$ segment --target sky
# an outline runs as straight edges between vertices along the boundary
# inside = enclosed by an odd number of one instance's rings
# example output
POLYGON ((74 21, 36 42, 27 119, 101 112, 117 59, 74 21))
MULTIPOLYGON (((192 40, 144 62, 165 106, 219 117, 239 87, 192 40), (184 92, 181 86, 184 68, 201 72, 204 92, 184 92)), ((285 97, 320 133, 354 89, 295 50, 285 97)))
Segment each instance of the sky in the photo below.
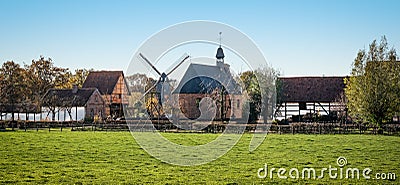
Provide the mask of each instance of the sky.
POLYGON ((279 70, 283 76, 336 76, 349 75, 352 63, 359 49, 367 49, 369 44, 375 39, 380 40, 381 36, 386 36, 390 47, 400 49, 400 1, 378 0, 330 0, 230 1, 221 0, 215 1, 155 1, 149 0, 143 1, 117 0, 113 1, 91 0, 30 0, 0 0, 0 61, 3 63, 11 60, 20 64, 29 64, 33 59, 37 59, 41 56, 52 58, 54 65, 71 69, 83 68, 99 70, 126 70, 134 53, 146 39, 164 28, 182 22, 194 20, 209 20, 227 24, 243 32, 252 39, 263 53, 269 65, 279 70))

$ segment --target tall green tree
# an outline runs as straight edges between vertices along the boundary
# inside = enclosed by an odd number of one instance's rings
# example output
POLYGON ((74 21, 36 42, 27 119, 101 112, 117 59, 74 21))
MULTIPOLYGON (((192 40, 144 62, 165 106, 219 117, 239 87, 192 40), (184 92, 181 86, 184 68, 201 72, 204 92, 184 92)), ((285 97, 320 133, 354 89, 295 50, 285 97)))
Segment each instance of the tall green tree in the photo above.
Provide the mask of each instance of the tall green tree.
POLYGON ((396 50, 393 48, 389 49, 386 37, 383 37, 379 43, 375 40, 369 45, 369 50, 360 50, 357 55, 354 61, 350 77, 345 80, 346 87, 345 92, 348 102, 347 104, 350 115, 357 120, 375 124, 380 127, 386 122, 391 120, 395 114, 400 112, 400 91, 399 87, 400 83, 400 62, 397 61, 397 57, 396 50))
POLYGON ((277 90, 276 86, 278 82, 279 71, 269 66, 265 66, 254 71, 247 71, 240 74, 240 80, 242 85, 242 89, 245 90, 248 97, 248 106, 243 108, 247 111, 244 112, 249 111, 249 122, 255 122, 261 114, 263 118, 264 123, 267 123, 268 119, 273 118, 274 108, 276 104, 277 94, 277 90))
POLYGON ((244 107, 244 112, 245 114, 248 110, 249 111, 249 115, 248 122, 251 123, 256 122, 261 112, 261 92, 259 83, 256 76, 255 72, 251 71, 247 71, 240 74, 240 79, 242 83, 243 87, 243 90, 245 90, 248 97, 249 102, 244 104, 244 105, 248 105, 250 107, 244 107))

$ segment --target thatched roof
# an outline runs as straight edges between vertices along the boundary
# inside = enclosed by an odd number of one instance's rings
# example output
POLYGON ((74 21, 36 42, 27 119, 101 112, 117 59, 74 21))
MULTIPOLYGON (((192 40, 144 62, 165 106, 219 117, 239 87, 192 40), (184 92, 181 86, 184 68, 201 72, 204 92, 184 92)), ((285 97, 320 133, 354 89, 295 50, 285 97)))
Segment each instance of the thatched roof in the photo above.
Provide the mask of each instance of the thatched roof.
POLYGON ((40 107, 34 104, 25 104, 17 103, 13 106, 10 104, 1 104, 0 107, 0 112, 5 113, 12 113, 10 112, 19 113, 39 113, 40 111, 40 107))
POLYGON ((345 77, 280 77, 279 79, 282 87, 281 92, 281 98, 282 102, 334 102, 344 90, 345 87, 344 80, 345 77))
POLYGON ((114 89, 117 84, 118 80, 121 75, 123 76, 123 71, 91 71, 87 77, 82 87, 83 88, 97 88, 102 95, 108 95, 112 93, 114 89))
MULTIPOLYGON (((95 88, 83 88, 79 89, 75 92, 71 89, 57 89, 53 88, 48 90, 43 98, 44 102, 44 106, 46 106, 46 104, 50 104, 54 106, 63 107, 67 106, 73 107, 78 106, 76 107, 81 107, 85 106, 89 99, 95 91, 99 91, 95 88)), ((101 98, 100 95, 99 98, 101 98)))

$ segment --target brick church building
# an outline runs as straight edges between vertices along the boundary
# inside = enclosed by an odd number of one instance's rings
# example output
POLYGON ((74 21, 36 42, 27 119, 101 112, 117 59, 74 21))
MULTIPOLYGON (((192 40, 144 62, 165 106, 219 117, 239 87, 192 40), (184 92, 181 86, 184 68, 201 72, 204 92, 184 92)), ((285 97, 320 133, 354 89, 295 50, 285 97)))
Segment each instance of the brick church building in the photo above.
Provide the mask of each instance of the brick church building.
POLYGON ((225 55, 221 46, 217 49, 216 60, 216 65, 190 64, 177 87, 173 93, 175 94, 179 94, 179 106, 184 117, 191 119, 201 119, 201 109, 208 109, 206 110, 215 109, 214 120, 240 119, 242 116, 242 95, 240 86, 234 79, 230 71, 230 65, 225 63, 224 60, 225 55), (202 100, 207 97, 210 101, 210 98, 214 103, 209 102, 204 105, 200 104, 202 100), (205 106, 207 107, 200 107, 205 106))

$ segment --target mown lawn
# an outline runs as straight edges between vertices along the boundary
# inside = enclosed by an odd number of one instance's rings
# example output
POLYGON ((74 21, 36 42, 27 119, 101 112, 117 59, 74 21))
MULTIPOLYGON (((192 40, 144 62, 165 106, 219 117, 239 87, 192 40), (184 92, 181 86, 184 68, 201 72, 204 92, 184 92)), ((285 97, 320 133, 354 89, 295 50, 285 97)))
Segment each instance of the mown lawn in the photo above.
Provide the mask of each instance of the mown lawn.
MULTIPOLYGON (((294 183, 307 184, 400 184, 400 137, 390 136, 364 135, 268 135, 263 144, 256 151, 249 153, 248 146, 251 138, 251 134, 245 134, 236 146, 224 156, 205 165, 184 167, 171 165, 160 161, 150 156, 138 146, 129 132, 79 132, 63 131, 52 132, 42 131, 32 131, 0 132, 0 184, 28 183, 42 184, 44 183, 57 184, 176 184, 290 184, 294 183), (279 179, 275 172, 272 179, 268 176, 261 180, 257 175, 257 170, 267 164, 269 168, 284 168, 288 170, 297 167, 300 171, 304 168, 316 168, 319 177, 321 168, 338 167, 336 160, 340 155, 347 158, 348 163, 342 168, 357 168, 361 171, 367 167, 372 169, 369 180, 364 179, 361 174, 359 179, 331 179, 326 171, 323 179, 302 179, 300 174, 300 179, 279 179), (374 179, 377 172, 382 173, 395 173, 398 177, 394 180, 380 180, 374 179)), ((205 143, 219 136, 215 134, 191 134, 163 133, 164 136, 177 143, 185 145, 195 145, 205 143)))

